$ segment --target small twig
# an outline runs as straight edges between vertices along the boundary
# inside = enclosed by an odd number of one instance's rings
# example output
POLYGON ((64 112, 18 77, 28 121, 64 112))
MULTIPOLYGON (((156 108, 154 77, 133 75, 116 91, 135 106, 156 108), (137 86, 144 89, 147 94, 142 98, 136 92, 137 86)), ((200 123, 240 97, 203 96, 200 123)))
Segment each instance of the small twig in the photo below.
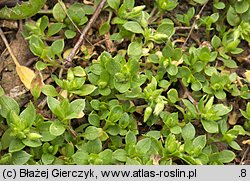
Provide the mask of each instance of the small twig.
POLYGON ((195 106, 197 105, 197 101, 193 98, 191 94, 185 86, 182 81, 183 80, 179 80, 181 86, 184 92, 183 96, 181 97, 183 98, 187 97, 195 106))
POLYGON ((72 19, 69 15, 66 9, 65 10, 65 6, 62 5, 64 5, 62 1, 60 0, 58 0, 59 5, 60 5, 67 17, 68 17, 70 21, 79 33, 81 34, 81 32, 77 25, 76 25, 72 19))
POLYGON ((201 19, 200 18, 200 16, 202 12, 207 4, 209 0, 207 0, 205 4, 204 4, 199 12, 195 17, 195 19, 192 25, 188 35, 185 41, 182 46, 182 48, 184 48, 192 33, 196 25, 197 20, 201 19))
POLYGON ((20 65, 11 48, 3 32, 1 28, 0 29, 0 35, 2 39, 4 42, 4 43, 8 50, 13 60, 16 65, 16 66, 20 66, 20 65))
POLYGON ((51 10, 43 10, 43 9, 39 11, 38 14, 53 14, 53 11, 51 10))
POLYGON ((180 26, 176 26, 178 27, 175 27, 175 30, 190 30, 192 28, 190 27, 180 26))
POLYGON ((246 156, 248 152, 250 147, 248 145, 247 148, 244 153, 241 159, 240 164, 241 165, 242 165, 246 156))
POLYGON ((93 24, 96 20, 100 13, 106 2, 106 0, 102 0, 97 7, 94 13, 91 18, 88 22, 88 23, 85 27, 81 33, 81 34, 78 40, 70 53, 66 59, 66 63, 69 65, 71 64, 72 60, 79 48, 82 44, 84 40, 84 36, 85 37, 92 26, 93 24))

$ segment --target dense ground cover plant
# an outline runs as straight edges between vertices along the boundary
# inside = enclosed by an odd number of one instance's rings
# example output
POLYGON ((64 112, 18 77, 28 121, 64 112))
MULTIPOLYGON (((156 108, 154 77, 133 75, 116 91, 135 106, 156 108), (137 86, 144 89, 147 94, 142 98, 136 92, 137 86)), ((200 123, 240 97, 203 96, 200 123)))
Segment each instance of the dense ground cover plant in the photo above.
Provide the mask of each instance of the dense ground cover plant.
MULTIPOLYGON (((22 34, 28 43, 30 51, 38 57, 34 67, 41 74, 48 71, 51 75, 49 83, 42 79, 32 81, 30 91, 33 97, 25 106, 20 107, 17 101, 5 94, 4 90, 0 88, 0 117, 1 125, 0 164, 145 164, 153 165, 162 164, 226 164, 230 163, 241 164, 237 159, 246 160, 250 158, 240 158, 239 153, 244 152, 249 145, 250 127, 249 55, 250 28, 250 1, 187 0, 182 2, 177 0, 136 1, 132 0, 108 0, 99 17, 101 23, 97 22, 86 37, 85 44, 81 46, 69 67, 66 59, 72 49, 72 41, 77 40, 80 29, 84 28, 100 1, 95 1, 88 4, 78 2, 70 3, 59 0, 48 13, 41 12, 31 19, 26 20, 22 34), (46 105, 41 106, 44 101, 46 105)), ((17 18, 8 14, 8 7, 0 11, 13 20, 17 18)), ((13 7, 17 10, 23 4, 13 7)), ((37 1, 39 6, 43 1, 37 1)))

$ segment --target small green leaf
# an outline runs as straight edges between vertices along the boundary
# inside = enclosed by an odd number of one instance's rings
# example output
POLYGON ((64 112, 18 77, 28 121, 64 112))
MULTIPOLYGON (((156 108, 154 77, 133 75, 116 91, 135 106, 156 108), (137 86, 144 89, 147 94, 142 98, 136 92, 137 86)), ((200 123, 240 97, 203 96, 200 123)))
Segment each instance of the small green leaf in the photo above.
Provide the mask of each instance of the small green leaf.
POLYGON ((14 152, 12 155, 12 161, 14 165, 22 165, 26 163, 31 157, 33 155, 31 155, 24 151, 17 151, 19 152, 14 152))
POLYGON ((246 12, 247 11, 248 11, 250 3, 249 5, 249 1, 245 0, 240 0, 242 1, 236 1, 235 4, 235 9, 237 13, 241 14, 246 12))
POLYGON ((125 141, 127 145, 128 144, 135 145, 137 140, 136 137, 136 136, 132 131, 128 131, 125 137, 125 141))
POLYGON ((218 157, 219 161, 221 161, 223 163, 229 163, 237 156, 234 154, 235 153, 229 150, 224 150, 220 152, 219 155, 219 159, 218 157))
POLYGON ((172 88, 173 89, 171 89, 167 92, 167 96, 171 103, 175 103, 179 100, 178 95, 178 94, 177 90, 172 88))
POLYGON ((205 4, 208 0, 194 0, 195 2, 201 4, 205 4))
POLYGON ((214 3, 213 6, 217 9, 224 9, 226 5, 225 4, 224 2, 216 2, 218 3, 214 3))
POLYGON ((117 160, 122 162, 126 162, 127 158, 127 154, 125 150, 121 149, 118 149, 114 151, 113 154, 113 158, 117 160))
POLYGON ((242 150, 240 146, 236 141, 233 141, 229 143, 229 146, 236 150, 238 150, 238 151, 242 150))
POLYGON ((54 87, 55 86, 49 85, 44 85, 42 89, 42 93, 46 95, 47 96, 55 97, 59 95, 59 94, 54 87))
POLYGON ((128 82, 119 82, 115 81, 114 84, 115 88, 121 93, 123 93, 127 92, 130 87, 130 83, 128 82))
POLYGON ((121 117, 119 121, 119 127, 123 129, 124 129, 128 126, 130 122, 129 115, 128 113, 124 112, 121 117))
POLYGON ((221 44, 221 40, 218 36, 214 35, 211 41, 211 43, 214 48, 218 48, 221 44))
POLYGON ((53 15, 55 19, 59 22, 64 22, 62 21, 66 18, 66 14, 64 10, 65 9, 66 11, 66 7, 65 5, 61 0, 61 2, 56 4, 53 8, 53 15))
POLYGON ((107 0, 108 5, 112 8, 117 11, 120 5, 120 0, 107 0))
POLYGON ((213 121, 203 120, 205 119, 201 120, 201 122, 205 130, 209 133, 218 133, 219 130, 218 125, 215 121, 213 121))
POLYGON ((98 114, 91 112, 88 116, 88 122, 92 125, 98 127, 100 127, 100 118, 98 114))
POLYGON ((139 23, 138 23, 134 21, 129 21, 127 22, 122 26, 125 28, 125 29, 134 33, 143 34, 144 32, 144 31, 139 23))
POLYGON ((5 118, 6 118, 8 113, 12 110, 17 114, 19 114, 20 110, 18 103, 13 99, 5 95, 1 95, 3 96, 0 96, 0 115, 5 118))
POLYGON ((63 134, 65 130, 65 126, 60 122, 58 121, 54 121, 50 126, 49 130, 50 134, 54 135, 55 136, 59 136, 63 134))
POLYGON ((22 112, 19 117, 20 117, 21 120, 25 123, 27 127, 31 127, 35 120, 36 116, 36 111, 34 105, 33 106, 32 102, 30 102, 29 106, 23 111, 22 112))
POLYGON ((10 128, 6 130, 1 137, 1 149, 3 149, 3 150, 8 148, 10 144, 12 141, 13 139, 14 141, 15 137, 11 136, 11 130, 12 132, 11 128, 10 128))
POLYGON ((86 149, 88 153, 97 153, 101 152, 102 148, 102 143, 100 139, 98 138, 94 139, 96 140, 89 140, 87 144, 86 145, 86 149))
POLYGON ((228 115, 226 114, 230 113, 233 108, 232 106, 230 107, 228 107, 222 104, 218 104, 214 105, 214 110, 216 111, 216 115, 219 116, 228 115))
POLYGON ((42 159, 42 161, 45 165, 52 164, 55 159, 55 156, 51 154, 47 153, 43 153, 42 156, 41 161, 42 159))
POLYGON ((158 102, 160 103, 157 103, 154 109, 153 115, 154 113, 154 115, 158 115, 163 111, 164 107, 164 103, 162 102, 158 102))
POLYGON ((40 37, 36 36, 37 35, 32 35, 29 40, 29 47, 32 53, 37 56, 42 56, 43 52, 45 48, 45 46, 43 42, 40 37))
POLYGON ((52 43, 51 48, 53 53, 57 55, 59 55, 63 52, 64 46, 64 40, 62 39, 58 40, 57 40, 52 43))
POLYGON ((88 153, 82 151, 78 151, 73 155, 72 156, 72 157, 74 161, 75 164, 80 165, 86 165, 88 164, 88 160, 89 158, 88 153))
POLYGON ((179 134, 183 131, 182 130, 180 126, 175 126, 170 128, 170 132, 174 134, 179 134))
POLYGON ((11 140, 9 147, 9 152, 16 152, 22 150, 25 146, 20 139, 15 139, 11 140))
POLYGON ((60 32, 64 25, 63 23, 55 23, 51 25, 48 29, 47 35, 50 36, 52 36, 58 33, 59 32, 60 32))
POLYGON ((226 67, 231 68, 237 68, 238 67, 237 63, 232 59, 230 58, 228 59, 222 59, 223 62, 226 67))
POLYGON ((198 113, 197 112, 196 108, 195 107, 189 100, 185 99, 182 100, 187 109, 192 115, 194 117, 196 117, 198 113))
POLYGON ((196 81, 192 83, 191 88, 193 91, 197 91, 201 90, 202 86, 203 85, 199 82, 201 81, 196 80, 196 81))
POLYGON ((88 140, 96 140, 94 139, 98 138, 99 131, 98 128, 97 128, 93 126, 88 126, 83 134, 84 138, 86 138, 88 140))
POLYGON ((202 149, 205 147, 206 143, 206 136, 205 135, 201 135, 197 137, 193 140, 193 146, 194 148, 198 148, 198 146, 201 150, 202 149))
POLYGON ((37 140, 31 140, 33 139, 25 138, 27 139, 23 139, 22 142, 24 144, 29 147, 35 147, 33 148, 41 146, 42 144, 40 140, 36 139, 37 140))
POLYGON ((170 64, 166 69, 168 73, 172 76, 176 75, 178 73, 178 69, 176 65, 172 64, 170 64))
POLYGON ((98 154, 100 159, 101 159, 103 163, 101 164, 106 165, 111 165, 113 162, 113 151, 109 149, 105 149, 105 150, 101 152, 98 154))
POLYGON ((130 43, 128 47, 127 54, 131 57, 140 57, 142 54, 142 44, 134 41, 135 42, 130 43))
POLYGON ((36 64, 36 69, 40 71, 45 69, 46 67, 47 69, 48 64, 45 63, 41 61, 38 61, 36 64))
POLYGON ((103 35, 109 32, 110 28, 110 26, 109 22, 106 22, 102 24, 99 29, 99 34, 102 35, 103 35))
POLYGON ((47 28, 49 23, 49 19, 48 16, 44 16, 38 20, 37 23, 38 24, 39 24, 40 29, 43 33, 44 32, 46 28, 47 28))
POLYGON ((122 117, 123 111, 121 106, 118 105, 113 107, 112 108, 110 112, 108 120, 111 122, 116 122, 122 117))
POLYGON ((186 124, 184 128, 182 130, 182 136, 185 141, 188 140, 192 140, 195 136, 195 130, 194 126, 190 123, 186 124))
POLYGON ((148 106, 145 110, 144 113, 144 122, 146 122, 151 115, 153 111, 151 107, 148 106))
POLYGON ((233 7, 231 6, 230 6, 227 12, 227 13, 226 17, 228 22, 231 26, 235 26, 239 24, 240 22, 240 18, 237 14, 233 7))
POLYGON ((108 127, 106 131, 108 133, 113 136, 114 136, 118 135, 121 131, 120 127, 117 125, 112 125, 108 127))
POLYGON ((57 116, 62 119, 63 119, 65 115, 63 114, 65 114, 62 109, 60 105, 60 102, 56 99, 52 97, 48 96, 47 99, 48 106, 51 111, 57 116))
POLYGON ((65 119, 81 118, 84 114, 81 112, 84 110, 85 106, 85 99, 77 99, 73 101, 72 101, 69 106, 69 110, 67 110, 67 114, 68 113, 65 119))
POLYGON ((219 91, 214 92, 215 97, 219 99, 225 99, 226 98, 226 94, 223 90, 219 90, 219 91))
MULTIPOLYGON (((108 70, 109 74, 114 75, 119 72, 121 71, 121 65, 117 60, 111 59, 106 63, 107 72, 108 70)), ((104 78, 103 80, 105 80, 104 78)))
POLYGON ((138 142, 135 147, 138 152, 138 153, 142 154, 146 154, 149 150, 151 146, 151 139, 149 138, 145 138, 139 141, 138 142))
POLYGON ((71 92, 79 95, 82 96, 86 96, 90 94, 96 90, 97 88, 97 87, 91 84, 84 84, 80 89, 76 91, 73 91, 71 92))
POLYGON ((71 39, 75 37, 76 36, 76 32, 72 30, 66 30, 65 33, 65 35, 67 39, 71 39))

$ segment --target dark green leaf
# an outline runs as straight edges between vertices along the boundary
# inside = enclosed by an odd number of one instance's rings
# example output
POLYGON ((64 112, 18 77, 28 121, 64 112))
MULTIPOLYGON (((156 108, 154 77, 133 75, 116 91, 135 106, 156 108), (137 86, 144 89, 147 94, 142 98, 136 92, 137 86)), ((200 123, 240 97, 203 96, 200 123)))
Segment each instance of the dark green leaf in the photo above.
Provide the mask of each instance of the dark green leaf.
POLYGON ((89 158, 88 153, 82 151, 78 151, 73 155, 72 156, 72 157, 74 161, 75 164, 80 165, 87 165, 88 163, 88 156, 89 158))
POLYGON ((20 110, 18 103, 13 99, 5 95, 1 95, 3 96, 0 96, 0 115, 5 118, 6 118, 8 113, 12 110, 17 114, 19 114, 20 110))
POLYGON ((19 152, 14 152, 12 155, 12 161, 14 165, 22 165, 26 163, 31 157, 33 155, 31 155, 24 151, 17 151, 19 152))

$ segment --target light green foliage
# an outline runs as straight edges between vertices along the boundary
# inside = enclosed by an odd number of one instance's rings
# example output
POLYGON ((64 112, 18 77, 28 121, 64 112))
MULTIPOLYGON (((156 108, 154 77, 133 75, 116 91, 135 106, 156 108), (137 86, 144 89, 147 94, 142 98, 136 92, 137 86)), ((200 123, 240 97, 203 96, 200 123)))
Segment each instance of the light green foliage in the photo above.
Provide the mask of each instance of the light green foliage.
MULTIPOLYGON (((23 34, 28 42, 31 52, 38 57, 35 68, 43 74, 48 75, 49 84, 42 85, 38 93, 33 92, 34 100, 21 107, 16 101, 5 94, 4 90, 0 88, 1 153, 0 164, 53 164, 104 165, 111 164, 118 165, 125 164, 158 165, 181 164, 203 165, 237 163, 242 147, 241 140, 249 140, 250 130, 249 75, 245 69, 249 57, 246 46, 250 41, 250 0, 234 1, 217 1, 197 0, 188 1, 166 0, 156 0, 150 5, 145 1, 123 0, 108 0, 105 7, 85 38, 85 43, 79 50, 68 68, 65 64, 65 60, 78 36, 78 28, 83 29, 97 6, 78 2, 65 4, 61 0, 52 8, 49 15, 38 14, 30 21, 26 21, 23 34)), ((29 1, 15 7, 24 10, 25 3, 32 3, 36 1, 29 1)), ((41 1, 37 1, 40 8, 41 1)))

